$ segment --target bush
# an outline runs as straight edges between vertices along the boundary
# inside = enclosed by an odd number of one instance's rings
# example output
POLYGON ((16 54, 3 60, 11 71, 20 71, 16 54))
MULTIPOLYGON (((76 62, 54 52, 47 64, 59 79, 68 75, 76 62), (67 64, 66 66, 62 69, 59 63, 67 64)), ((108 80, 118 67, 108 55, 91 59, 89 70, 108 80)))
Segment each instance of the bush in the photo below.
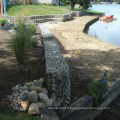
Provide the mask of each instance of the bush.
POLYGON ((27 53, 27 51, 29 47, 30 43, 29 45, 30 41, 30 36, 29 36, 26 34, 16 34, 13 38, 13 48, 16 58, 19 64, 20 63, 24 63, 27 53))
POLYGON ((108 85, 103 82, 99 81, 93 81, 92 85, 91 86, 88 91, 88 93, 91 97, 92 95, 93 101, 94 106, 98 106, 101 101, 103 100, 102 97, 103 93, 106 91, 107 91, 108 86, 106 86, 108 85))
POLYGON ((31 36, 32 35, 25 33, 26 28, 25 21, 25 19, 23 18, 19 18, 17 21, 17 25, 16 26, 17 32, 15 36, 13 36, 13 50, 15 54, 16 58, 19 64, 20 63, 24 63, 27 53, 28 47, 29 49, 31 36))
POLYGON ((28 24, 29 35, 30 34, 32 35, 35 34, 36 30, 36 25, 32 24, 28 24))
POLYGON ((31 41, 31 46, 34 48, 38 46, 38 41, 34 39, 32 40, 31 41))
POLYGON ((62 3, 65 7, 66 5, 66 0, 62 0, 62 3))
POLYGON ((6 19, 0 19, 0 24, 2 25, 6 25, 4 24, 8 23, 6 19))

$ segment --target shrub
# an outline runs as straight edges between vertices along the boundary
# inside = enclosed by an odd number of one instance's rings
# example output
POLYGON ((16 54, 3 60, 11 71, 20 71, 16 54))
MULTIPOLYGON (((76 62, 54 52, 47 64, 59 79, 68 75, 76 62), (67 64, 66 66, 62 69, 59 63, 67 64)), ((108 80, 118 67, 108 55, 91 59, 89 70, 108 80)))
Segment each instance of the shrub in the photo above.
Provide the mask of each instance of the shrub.
POLYGON ((28 30, 30 35, 31 35, 35 34, 36 30, 36 25, 32 24, 28 24, 28 30))
POLYGON ((6 25, 4 24, 8 23, 6 19, 0 19, 0 24, 2 25, 6 25))
POLYGON ((34 47, 34 48, 38 46, 38 41, 34 39, 32 40, 31 41, 31 46, 34 47))
POLYGON ((104 83, 100 81, 93 81, 92 85, 91 86, 88 91, 88 93, 91 97, 92 95, 93 101, 94 106, 98 106, 101 101, 103 100, 102 97, 103 94, 106 90, 107 92, 107 86, 108 88, 107 84, 104 83))
POLYGON ((29 47, 30 40, 30 36, 29 36, 26 34, 16 34, 13 38, 13 48, 16 58, 19 64, 20 63, 24 63, 27 53, 27 51, 29 47))
POLYGON ((13 50, 15 54, 16 58, 18 62, 19 63, 23 63, 26 57, 28 48, 29 48, 31 36, 30 34, 25 33, 26 27, 25 23, 25 19, 23 18, 19 18, 17 21, 17 25, 16 26, 17 32, 15 36, 13 36, 13 50))
POLYGON ((62 0, 62 3, 65 7, 66 5, 66 0, 62 0))

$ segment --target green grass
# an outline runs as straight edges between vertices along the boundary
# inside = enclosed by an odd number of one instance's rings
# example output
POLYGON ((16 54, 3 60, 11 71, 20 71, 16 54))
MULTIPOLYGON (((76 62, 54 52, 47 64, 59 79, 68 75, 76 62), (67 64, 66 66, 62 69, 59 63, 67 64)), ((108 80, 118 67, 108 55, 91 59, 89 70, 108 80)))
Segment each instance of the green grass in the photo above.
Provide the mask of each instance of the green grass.
POLYGON ((13 111, 13 109, 11 109, 6 106, 7 107, 0 107, 0 120, 40 120, 40 116, 32 116, 27 113, 17 112, 13 111))
POLYGON ((88 9, 86 10, 88 14, 91 13, 99 15, 105 14, 102 12, 96 11, 88 9))
MULTIPOLYGON (((10 16, 19 16, 23 15, 26 16, 35 15, 39 15, 54 14, 63 14, 67 12, 71 11, 71 7, 69 6, 51 6, 37 5, 8 5, 7 8, 7 15, 10 16)), ((76 8, 75 7, 75 11, 77 11, 80 9, 76 8)))

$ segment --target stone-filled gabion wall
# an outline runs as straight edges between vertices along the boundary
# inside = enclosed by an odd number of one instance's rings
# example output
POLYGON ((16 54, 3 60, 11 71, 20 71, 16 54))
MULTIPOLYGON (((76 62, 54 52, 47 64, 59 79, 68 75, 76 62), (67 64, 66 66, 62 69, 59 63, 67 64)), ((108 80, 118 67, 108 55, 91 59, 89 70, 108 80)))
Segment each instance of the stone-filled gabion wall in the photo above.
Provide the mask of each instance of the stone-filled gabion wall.
POLYGON ((62 106, 68 105, 70 102, 70 83, 69 72, 69 68, 64 58, 63 57, 58 44, 55 39, 54 39, 52 34, 49 30, 45 25, 46 24, 40 24, 38 25, 41 31, 42 37, 43 37, 43 41, 45 53, 46 69, 46 82, 47 88, 52 98, 53 94, 56 98, 57 99, 55 100, 60 102, 62 106))

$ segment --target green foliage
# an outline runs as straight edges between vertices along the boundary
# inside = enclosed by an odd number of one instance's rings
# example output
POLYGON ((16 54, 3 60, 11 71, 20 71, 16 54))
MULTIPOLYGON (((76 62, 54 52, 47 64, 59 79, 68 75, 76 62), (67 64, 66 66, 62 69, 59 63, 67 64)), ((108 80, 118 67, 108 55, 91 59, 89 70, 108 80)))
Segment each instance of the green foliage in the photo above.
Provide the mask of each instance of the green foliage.
POLYGON ((34 39, 32 40, 31 41, 31 45, 34 49, 35 48, 38 46, 38 41, 34 39))
POLYGON ((98 106, 99 104, 102 100, 102 96, 105 91, 107 91, 108 86, 106 86, 108 85, 100 81, 93 81, 92 85, 91 86, 88 91, 88 93, 91 97, 92 95, 94 106, 98 106))
POLYGON ((40 118, 40 116, 32 116, 27 113, 18 113, 16 112, 12 109, 6 106, 4 107, 0 107, 0 120, 39 120, 40 118))
POLYGON ((35 34, 36 30, 36 25, 32 24, 28 24, 29 35, 30 34, 32 35, 35 34))
POLYGON ((102 12, 95 11, 93 10, 88 9, 86 10, 87 14, 91 13, 99 15, 105 14, 102 12))
POLYGON ((1 25, 5 25, 7 22, 8 24, 7 20, 2 18, 1 20, 0 18, 0 23, 1 25))
POLYGON ((31 44, 34 48, 35 47, 39 44, 34 40, 33 42, 32 37, 32 35, 35 34, 36 30, 36 26, 33 24, 25 24, 26 20, 25 21, 24 17, 22 18, 18 18, 17 23, 16 21, 16 25, 14 29, 18 30, 17 31, 16 35, 14 36, 13 37, 13 50, 15 54, 16 58, 19 64, 20 63, 24 63, 27 53, 27 49, 28 50, 31 44))
POLYGON ((85 9, 88 9, 90 5, 90 0, 77 0, 77 3, 81 5, 79 6, 81 6, 85 9))
POLYGON ((66 5, 66 0, 62 0, 62 3, 65 7, 66 5))
POLYGON ((13 38, 13 48, 16 58, 19 64, 20 63, 24 63, 27 53, 27 51, 29 47, 30 43, 29 45, 30 41, 30 36, 26 34, 17 33, 13 38))
POLYGON ((26 28, 25 21, 25 19, 23 18, 19 18, 17 21, 17 25, 16 26, 17 32, 15 36, 13 36, 13 50, 15 54, 16 58, 19 64, 20 63, 24 63, 27 53, 28 47, 29 49, 31 36, 32 35, 25 33, 26 28))
POLYGON ((66 1, 66 4, 69 5, 70 5, 70 1, 66 1))

